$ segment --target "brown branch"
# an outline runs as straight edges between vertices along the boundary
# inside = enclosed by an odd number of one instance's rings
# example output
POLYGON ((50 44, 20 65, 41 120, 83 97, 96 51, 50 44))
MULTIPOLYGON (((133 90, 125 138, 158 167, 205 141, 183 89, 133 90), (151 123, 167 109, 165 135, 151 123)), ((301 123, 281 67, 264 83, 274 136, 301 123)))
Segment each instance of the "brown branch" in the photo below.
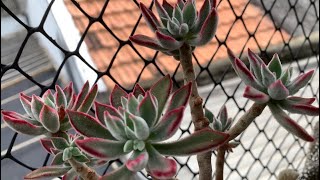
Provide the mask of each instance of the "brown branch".
MULTIPOLYGON (((196 78, 192 62, 192 52, 191 48, 188 44, 184 44, 179 50, 180 54, 180 62, 183 70, 185 83, 186 82, 192 82, 192 89, 191 96, 189 102, 190 107, 191 111, 192 120, 196 131, 204 128, 209 126, 209 121, 204 115, 203 108, 202 106, 203 100, 199 95, 197 87, 196 78)), ((199 167, 199 179, 202 180, 210 180, 212 175, 211 158, 211 152, 208 152, 197 155, 197 159, 199 167)))
POLYGON ((71 158, 71 159, 68 160, 68 161, 72 167, 81 178, 85 180, 98 180, 100 176, 95 172, 96 171, 92 169, 85 164, 84 163, 80 163, 71 158))
POLYGON ((216 180, 223 180, 223 176, 224 166, 225 159, 224 155, 225 157, 225 151, 227 151, 223 148, 222 147, 218 148, 217 152, 216 163, 216 180))
POLYGON ((228 141, 235 139, 236 137, 246 130, 246 129, 253 121, 253 120, 261 114, 266 106, 266 104, 260 104, 254 103, 248 111, 238 120, 236 124, 232 126, 230 130, 227 132, 230 136, 228 141))
MULTIPOLYGON (((228 140, 226 143, 236 138, 239 135, 246 130, 246 129, 253 121, 253 120, 261 114, 266 106, 266 104, 260 104, 254 103, 248 111, 243 115, 241 117, 234 126, 232 126, 230 130, 227 132, 230 136, 228 140)), ((223 169, 225 160, 224 157, 226 149, 227 148, 225 148, 227 144, 224 144, 218 148, 216 163, 216 180, 223 180, 223 169)))

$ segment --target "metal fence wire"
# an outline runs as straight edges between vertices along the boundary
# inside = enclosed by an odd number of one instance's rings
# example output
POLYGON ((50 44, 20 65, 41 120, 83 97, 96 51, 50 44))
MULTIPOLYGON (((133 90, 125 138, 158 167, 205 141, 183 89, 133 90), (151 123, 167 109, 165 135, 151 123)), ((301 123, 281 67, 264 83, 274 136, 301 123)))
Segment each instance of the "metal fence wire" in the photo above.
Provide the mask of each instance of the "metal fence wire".
MULTIPOLYGON (((218 105, 226 104, 229 109, 234 109, 232 114, 236 120, 250 107, 250 102, 240 96, 243 90, 243 83, 236 77, 230 78, 232 70, 227 62, 225 66, 219 65, 215 59, 226 58, 225 47, 235 48, 237 52, 244 60, 247 48, 250 44, 254 44, 255 49, 267 63, 271 58, 273 53, 277 52, 288 65, 297 67, 297 72, 303 72, 310 68, 316 68, 316 74, 313 81, 319 73, 319 38, 318 34, 319 28, 319 1, 313 0, 300 1, 296 0, 245 0, 241 1, 235 0, 220 0, 217 5, 218 11, 224 7, 228 13, 220 13, 220 19, 233 17, 225 31, 223 38, 217 36, 211 41, 216 45, 212 48, 204 47, 197 52, 197 48, 193 55, 199 84, 206 90, 205 97, 205 106, 217 113, 218 105), (256 24, 251 24, 246 21, 249 9, 253 7, 260 12, 260 16, 250 17, 256 20, 256 24), (262 24, 267 18, 270 22, 268 34, 258 34, 262 24), (241 43, 233 43, 237 38, 241 38, 241 43), (220 51, 224 52, 224 56, 219 56, 220 51), (266 40, 260 41, 261 36, 266 40), (285 3, 285 8, 280 6, 285 3), (277 42, 273 41, 277 36, 277 42), (229 84, 231 78, 233 83, 229 84)), ((71 51, 56 42, 44 28, 48 15, 55 1, 53 0, 48 4, 46 11, 41 18, 40 26, 32 27, 23 22, 14 11, 9 9, 7 5, 1 1, 1 8, 20 25, 24 27, 27 32, 20 46, 12 63, 6 63, 1 60, 1 82, 8 71, 16 71, 41 89, 40 95, 48 89, 54 89, 55 84, 58 84, 62 69, 67 63, 72 64, 69 57, 76 57, 92 70, 96 75, 96 82, 100 79, 106 78, 113 83, 118 85, 130 92, 132 89, 132 85, 123 84, 112 72, 118 57, 123 49, 130 49, 138 59, 136 63, 140 63, 141 67, 135 77, 133 84, 141 81, 144 72, 152 66, 153 72, 162 76, 169 72, 176 86, 181 85, 181 77, 179 73, 179 64, 176 62, 172 71, 163 70, 163 62, 159 61, 161 54, 154 51, 153 56, 146 58, 144 49, 140 49, 128 40, 128 36, 135 34, 143 19, 141 15, 129 17, 133 28, 125 35, 119 35, 108 21, 111 17, 111 13, 105 13, 113 9, 117 3, 127 4, 132 4, 138 10, 140 0, 111 0, 79 1, 73 0, 64 2, 70 7, 78 11, 79 16, 85 18, 87 22, 83 27, 79 41, 75 50, 71 51), (20 60, 23 52, 35 33, 40 34, 53 44, 64 56, 62 62, 53 74, 52 81, 45 85, 20 67, 20 60), (105 57, 107 63, 107 68, 103 69, 96 68, 90 65, 80 52, 80 48, 86 37, 90 37, 92 30, 96 24, 102 27, 102 31, 106 32, 116 43, 115 49, 110 57, 105 57), (98 14, 93 15, 91 10, 85 7, 86 3, 96 4, 95 8, 98 14)), ((307 152, 307 143, 297 139, 278 126, 269 114, 258 119, 249 127, 250 131, 241 135, 239 139, 242 143, 235 149, 235 153, 227 155, 225 167, 226 179, 275 179, 281 168, 291 168, 301 170, 304 165, 304 157, 307 152)), ((12 134, 11 141, 6 148, 6 152, 1 155, 1 167, 6 162, 12 161, 29 171, 38 167, 31 164, 33 160, 27 161, 23 160, 11 153, 17 139, 21 136, 16 133, 12 134)), ((198 173, 195 156, 190 157, 175 158, 179 164, 178 177, 185 179, 197 179, 198 173)), ((299 92, 301 96, 316 97, 317 106, 319 103, 319 84, 310 83, 303 91, 299 92)), ((311 127, 319 117, 296 116, 300 125, 301 124, 311 133, 311 127)), ((181 127, 176 138, 184 137, 193 131, 193 126, 189 122, 181 127)), ((110 161, 100 172, 105 173, 111 170, 114 164, 121 164, 121 160, 110 161)), ((43 160, 42 166, 48 165, 51 157, 48 153, 43 160)), ((150 0, 148 4, 151 10, 154 3, 150 0)), ((213 151, 213 162, 215 158, 215 152, 213 151)), ((167 61, 174 62, 173 58, 167 61)), ((142 173, 145 178, 150 178, 142 173)))

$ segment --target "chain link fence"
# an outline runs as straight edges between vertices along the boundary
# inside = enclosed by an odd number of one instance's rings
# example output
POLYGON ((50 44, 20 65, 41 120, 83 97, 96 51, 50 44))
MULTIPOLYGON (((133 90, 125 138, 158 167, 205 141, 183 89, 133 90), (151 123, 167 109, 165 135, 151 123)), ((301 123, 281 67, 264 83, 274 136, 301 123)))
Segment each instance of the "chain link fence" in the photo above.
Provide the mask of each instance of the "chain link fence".
MULTIPOLYGON (((249 46, 267 62, 271 59, 273 53, 277 52, 282 60, 289 66, 295 67, 296 73, 305 71, 311 68, 315 68, 316 74, 312 81, 304 90, 299 92, 301 96, 317 98, 316 102, 319 106, 319 84, 317 83, 319 72, 319 1, 315 0, 300 1, 296 0, 220 0, 217 5, 221 21, 230 18, 228 25, 219 23, 217 35, 208 46, 197 48, 193 55, 197 78, 200 88, 200 93, 205 100, 205 106, 216 114, 223 103, 228 107, 230 115, 237 119, 250 107, 251 103, 242 97, 243 83, 235 76, 226 56, 226 46, 234 50, 242 59, 246 61, 246 51, 249 46), (258 10, 258 14, 249 14, 258 10)), ((45 26, 49 12, 56 1, 52 0, 48 5, 37 27, 32 27, 23 22, 17 15, 15 11, 10 9, 8 5, 1 1, 1 15, 4 11, 27 31, 22 39, 12 62, 6 63, 1 60, 1 81, 6 78, 7 72, 15 71, 42 90, 37 95, 41 95, 48 89, 54 89, 55 84, 60 83, 62 70, 67 64, 71 65, 75 62, 69 57, 75 57, 96 74, 95 82, 102 79, 109 89, 115 83, 130 92, 134 83, 140 82, 146 87, 159 77, 169 73, 174 81, 175 86, 179 87, 182 83, 179 63, 169 58, 164 60, 163 54, 156 52, 152 52, 147 55, 145 49, 136 46, 128 41, 128 37, 139 32, 139 27, 144 24, 141 14, 129 16, 132 27, 129 32, 120 34, 123 27, 117 27, 110 22, 114 17, 111 12, 117 3, 125 7, 132 4, 137 12, 140 0, 128 0, 64 1, 70 11, 77 11, 78 15, 73 15, 75 22, 81 17, 86 19, 87 24, 78 25, 81 36, 74 51, 69 50, 52 38, 46 30, 45 26), (22 54, 35 34, 40 34, 55 46, 63 55, 61 62, 54 72, 49 83, 43 83, 21 67, 19 62, 22 54), (80 52, 81 46, 86 43, 90 51, 95 51, 95 45, 103 43, 99 41, 94 42, 94 34, 99 32, 93 30, 97 24, 102 27, 102 31, 106 33, 115 42, 113 47, 106 46, 108 53, 102 54, 106 62, 104 67, 91 65, 80 52), (131 63, 122 65, 129 67, 139 64, 139 68, 132 68, 136 73, 129 73, 131 68, 121 78, 121 72, 112 70, 119 68, 119 56, 129 50, 135 54, 128 54, 125 58, 134 59, 131 63), (127 76, 133 76, 133 81, 122 80, 127 76), (170 68, 164 68, 166 62, 172 64, 170 68), (151 72, 152 76, 148 77, 147 71, 151 72), (87 3, 94 4, 88 8, 87 3)), ((259 117, 239 139, 241 143, 233 153, 227 155, 225 167, 225 178, 230 180, 241 179, 275 179, 281 169, 290 168, 302 170, 307 149, 307 143, 298 140, 277 125, 266 109, 266 113, 259 117)), ((196 157, 191 157, 177 157, 176 159, 179 164, 178 178, 189 179, 198 179, 198 168, 196 164, 196 157)), ((22 160, 10 153, 20 135, 13 134, 4 154, 1 154, 1 167, 5 162, 12 161, 29 171, 38 168, 30 162, 22 160)), ((181 138, 193 132, 193 126, 190 121, 190 115, 185 114, 185 120, 175 138, 181 138)), ((292 116, 310 132, 313 124, 318 121, 318 117, 292 116)), ((110 161, 98 171, 105 173, 120 164, 122 160, 110 161)), ((50 156, 48 153, 43 160, 42 166, 50 164, 50 156)), ((152 0, 143 2, 153 8, 152 0)), ((2 43, 1 49, 7 45, 2 43)), ((145 172, 140 174, 146 178, 145 172)), ((122 21, 115 20, 119 25, 122 21)), ((212 161, 216 160, 214 153, 212 161)))

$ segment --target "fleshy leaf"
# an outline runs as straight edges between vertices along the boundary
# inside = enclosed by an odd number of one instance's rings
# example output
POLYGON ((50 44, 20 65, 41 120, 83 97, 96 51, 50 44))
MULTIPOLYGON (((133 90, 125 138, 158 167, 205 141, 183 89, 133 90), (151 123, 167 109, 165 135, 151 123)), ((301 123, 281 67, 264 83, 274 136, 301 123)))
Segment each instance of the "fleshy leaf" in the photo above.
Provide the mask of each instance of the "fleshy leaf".
POLYGON ((183 113, 185 108, 183 105, 182 107, 175 109, 165 114, 160 121, 153 129, 148 139, 151 141, 162 141, 167 139, 173 136, 179 128, 180 125, 183 117, 183 113))
POLYGON ((180 24, 183 23, 183 15, 181 10, 180 7, 176 6, 173 11, 173 15, 172 16, 176 18, 179 22, 180 24))
POLYGON ((158 0, 154 0, 156 9, 160 17, 161 18, 165 18, 169 19, 170 18, 166 11, 160 4, 158 0))
POLYGON ((156 101, 155 97, 152 95, 150 91, 147 91, 145 96, 141 102, 140 103, 138 107, 138 112, 139 110, 140 115, 146 122, 150 128, 156 123, 157 119, 158 109, 157 105, 155 101, 156 101))
POLYGON ((257 103, 262 104, 268 102, 270 98, 269 97, 268 95, 250 86, 246 86, 245 91, 243 95, 245 97, 251 100, 256 102, 257 103))
POLYGON ((24 109, 28 115, 32 118, 33 118, 33 116, 31 108, 31 99, 32 101, 31 97, 28 96, 23 93, 20 93, 20 101, 24 109))
POLYGON ((219 113, 219 119, 223 127, 225 127, 228 119, 228 115, 226 106, 224 105, 223 105, 220 110, 219 113))
POLYGON ((116 84, 113 89, 110 96, 110 100, 109 101, 112 106, 116 108, 119 108, 117 107, 121 106, 121 97, 127 97, 127 93, 121 88, 116 84))
POLYGON ((55 88, 56 91, 55 96, 55 103, 57 106, 58 107, 62 106, 65 107, 66 107, 67 103, 67 100, 63 91, 60 86, 56 85, 55 88))
POLYGON ((239 76, 243 81, 246 85, 251 86, 257 89, 261 89, 261 88, 257 83, 256 78, 254 76, 249 70, 246 66, 240 59, 236 58, 235 59, 235 66, 237 70, 239 76))
POLYGON ((156 117, 160 117, 160 116, 163 110, 171 92, 172 87, 172 83, 171 79, 169 75, 167 75, 165 76, 153 85, 150 89, 151 93, 157 98, 158 104, 158 116, 156 117))
POLYGON ((41 126, 34 125, 24 120, 14 118, 10 116, 5 115, 3 111, 2 111, 4 123, 5 121, 9 127, 15 131, 19 133, 30 135, 39 135, 43 134, 47 132, 47 130, 41 126))
POLYGON ((173 94, 171 98, 170 102, 168 106, 167 112, 180 107, 182 106, 186 106, 187 102, 188 103, 191 92, 192 83, 190 81, 189 83, 185 85, 173 93, 173 94))
POLYGON ((163 0, 163 4, 162 5, 163 7, 166 11, 170 17, 171 17, 173 13, 173 9, 175 9, 170 5, 172 4, 170 4, 165 0, 163 0))
POLYGON ((72 154, 70 150, 70 148, 67 148, 63 150, 63 154, 62 157, 63 161, 66 161, 72 158, 72 154))
POLYGON ((183 15, 183 19, 185 23, 187 23, 190 28, 193 26, 196 20, 197 15, 196 8, 192 1, 187 1, 182 10, 183 15))
POLYGON ((100 103, 96 101, 94 104, 95 106, 95 113, 96 117, 100 122, 101 124, 105 124, 104 119, 104 112, 106 111, 110 113, 110 115, 115 116, 120 118, 121 116, 117 110, 113 106, 100 103))
MULTIPOLYGON (((179 34, 179 25, 177 24, 172 20, 167 20, 167 24, 166 25, 168 32, 170 32, 171 35, 178 36, 179 34)), ((171 49, 169 50, 173 50, 175 49, 171 49)), ((164 47, 166 47, 165 45, 164 47)))
POLYGON ((250 69, 251 67, 253 71, 255 76, 259 82, 262 82, 261 68, 261 64, 264 64, 263 60, 258 56, 254 53, 248 48, 248 59, 250 63, 250 69))
POLYGON ((85 155, 81 155, 77 156, 73 156, 73 159, 77 161, 77 162, 84 163, 90 162, 90 158, 89 160, 85 155))
POLYGON ((270 71, 275 73, 276 75, 277 80, 279 77, 280 79, 280 77, 282 73, 282 67, 279 57, 277 53, 275 53, 272 58, 268 65, 268 67, 270 71))
POLYGON ((53 158, 52 163, 51 161, 51 166, 56 165, 62 165, 64 162, 62 156, 63 156, 63 152, 60 152, 56 154, 53 158))
POLYGON ((80 93, 79 93, 72 109, 72 110, 76 110, 78 109, 85 98, 89 91, 89 83, 87 80, 86 83, 85 83, 80 91, 80 93))
POLYGON ((280 105, 281 107, 289 112, 294 113, 303 114, 313 116, 319 116, 319 108, 311 105, 309 104, 298 104, 291 101, 285 100, 284 101, 280 103, 280 105))
POLYGON ((281 76, 280 78, 284 85, 286 85, 290 82, 292 67, 289 67, 281 76))
MULTIPOLYGON (((161 33, 162 32, 156 31, 156 36, 159 41, 159 42, 163 48, 164 47, 165 47, 170 50, 174 50, 179 48, 181 47, 183 43, 182 41, 178 41, 172 37, 161 33)), ((179 32, 179 26, 177 31, 179 32)))
POLYGON ((200 130, 185 138, 181 139, 177 141, 166 143, 154 143, 152 144, 154 148, 162 154, 164 155, 175 156, 187 156, 200 153, 203 152, 209 151, 225 142, 229 136, 228 134, 221 132, 215 131, 209 128, 205 128, 205 129, 200 130))
POLYGON ((147 23, 147 24, 152 31, 156 31, 158 26, 160 26, 159 22, 158 21, 152 11, 151 11, 142 3, 140 3, 140 7, 142 14, 142 15, 146 21, 147 23))
POLYGON ((218 19, 217 10, 216 12, 215 8, 212 8, 210 13, 203 24, 200 31, 196 37, 197 38, 192 39, 188 41, 192 46, 201 46, 206 44, 211 41, 211 40, 214 36, 217 28, 218 23, 218 19))
POLYGON ((118 140, 125 140, 127 139, 125 131, 125 127, 124 123, 120 118, 116 116, 112 116, 108 111, 105 111, 104 120, 105 118, 105 123, 108 129, 112 135, 112 136, 118 140))
POLYGON ((293 103, 300 104, 310 105, 317 99, 315 98, 304 98, 295 96, 290 96, 292 97, 288 97, 286 100, 293 103))
POLYGON ((30 179, 47 178, 52 178, 61 176, 68 172, 71 168, 71 167, 53 166, 44 166, 46 167, 41 167, 33 171, 25 176, 24 179, 30 179))
POLYGON ((126 166, 127 165, 122 165, 121 167, 111 172, 106 174, 99 179, 100 180, 133 180, 134 176, 135 173, 129 170, 126 166))
POLYGON ((261 68, 262 82, 265 87, 269 87, 270 85, 276 81, 276 78, 274 74, 269 70, 265 64, 261 64, 261 68))
POLYGON ((109 160, 116 159, 125 154, 126 154, 123 150, 123 149, 125 142, 122 142, 104 139, 98 138, 87 138, 83 140, 76 140, 75 142, 78 147, 85 152, 94 157, 100 158, 101 159, 105 159, 109 160))
POLYGON ((78 111, 87 113, 91 107, 96 97, 98 90, 97 84, 95 84, 89 92, 81 103, 78 109, 76 110, 78 111))
POLYGON ((74 93, 73 87, 73 83, 71 80, 67 87, 64 88, 63 91, 65 95, 67 102, 70 102, 71 98, 72 98, 74 93))
POLYGON ((54 147, 51 140, 47 138, 42 138, 41 140, 40 138, 40 143, 45 150, 49 153, 51 154, 52 153, 50 149, 53 148, 54 148, 54 147))
POLYGON ((107 129, 97 120, 93 117, 85 113, 67 110, 67 113, 69 117, 70 121, 71 124, 78 133, 87 137, 97 137, 109 139, 114 139, 113 137, 107 129))
POLYGON ((53 108, 45 104, 44 104, 41 111, 39 115, 39 119, 43 126, 50 132, 54 133, 58 131, 60 127, 60 124, 58 115, 57 111, 53 108))
POLYGON ((123 151, 127 153, 131 152, 133 150, 133 146, 134 144, 133 140, 127 140, 124 146, 123 151))
POLYGON ((148 153, 145 151, 134 151, 130 158, 126 161, 126 166, 130 171, 137 172, 145 168, 147 164, 149 157, 148 153))
POLYGON ((42 108, 44 104, 40 98, 38 96, 34 95, 32 96, 31 105, 31 110, 34 118, 39 121, 39 116, 42 108))
POLYGON ((176 174, 177 170, 177 164, 175 160, 163 157, 156 149, 149 144, 147 147, 147 150, 149 154, 149 160, 147 166, 147 170, 153 178, 160 179, 171 179, 176 174))
POLYGON ((314 142, 314 138, 308 134, 305 130, 305 129, 300 126, 286 114, 285 113, 280 107, 271 103, 268 104, 268 105, 273 115, 280 125, 286 129, 287 131, 300 138, 306 141, 312 142, 313 140, 314 142))
POLYGON ((290 93, 290 95, 292 95, 299 91, 302 88, 306 86, 309 81, 312 77, 314 72, 314 70, 311 70, 307 72, 308 73, 302 74, 300 75, 288 84, 287 87, 290 93))
POLYGON ((289 93, 288 89, 284 86, 281 80, 280 79, 271 84, 268 88, 268 93, 271 98, 275 100, 282 100, 286 98, 289 94, 289 93))
POLYGON ((134 95, 137 99, 140 94, 144 96, 145 94, 145 90, 138 84, 137 83, 134 87, 133 92, 134 95))
POLYGON ((212 123, 214 118, 214 115, 213 114, 209 109, 205 108, 205 117, 207 117, 210 123, 212 123))
POLYGON ((202 26, 204 23, 210 12, 211 7, 210 6, 210 2, 209 0, 205 0, 199 12, 198 18, 196 22, 196 32, 199 32, 201 30, 202 26))
POLYGON ((147 36, 143 35, 134 35, 129 38, 130 40, 131 41, 139 45, 143 46, 159 51, 167 51, 169 50, 164 47, 162 47, 160 43, 156 40, 147 36))
POLYGON ((140 140, 144 140, 149 137, 150 130, 149 129, 148 125, 144 119, 138 116, 136 116, 132 114, 130 114, 129 117, 132 120, 134 127, 135 136, 140 140))
POLYGON ((64 149, 69 147, 69 144, 66 139, 59 137, 52 137, 51 139, 54 147, 59 150, 64 150, 64 149))

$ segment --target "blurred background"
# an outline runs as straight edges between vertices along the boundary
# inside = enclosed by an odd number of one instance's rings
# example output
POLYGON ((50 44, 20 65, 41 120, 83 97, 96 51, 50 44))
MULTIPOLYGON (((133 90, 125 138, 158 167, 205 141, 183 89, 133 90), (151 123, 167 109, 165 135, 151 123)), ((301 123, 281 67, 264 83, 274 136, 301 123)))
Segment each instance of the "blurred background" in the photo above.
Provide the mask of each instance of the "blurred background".
MULTIPOLYGON (((144 34, 153 37, 153 32, 148 28, 139 10, 139 2, 143 3, 155 12, 152 0, 1 0, 1 109, 14 110, 20 113, 24 113, 19 100, 19 92, 23 91, 28 95, 36 94, 41 95, 47 89, 54 88, 55 84, 64 85, 73 80, 77 92, 87 79, 91 85, 98 82, 99 88, 98 102, 107 102, 110 91, 116 83, 130 93, 135 83, 139 83, 146 89, 163 75, 170 74, 176 88, 183 84, 182 72, 178 61, 159 52, 133 44, 127 39, 134 34, 144 34)), ((243 61, 247 62, 247 49, 249 48, 260 55, 267 64, 274 53, 278 53, 286 67, 293 66, 295 75, 315 68, 315 75, 306 88, 297 93, 304 97, 317 97, 314 105, 319 106, 319 0, 222 0, 217 2, 219 22, 215 38, 207 45, 196 48, 193 54, 200 94, 205 100, 205 106, 216 115, 223 104, 227 106, 230 117, 239 118, 252 103, 242 97, 244 85, 233 71, 227 58, 226 47, 234 51, 243 61)), ((299 170, 303 169, 308 144, 289 134, 271 117, 267 108, 262 115, 239 137, 241 145, 228 155, 225 167, 225 178, 232 180, 276 179, 277 175, 282 169, 291 168, 299 170)), ((42 136, 34 137, 15 134, 1 119, 1 179, 20 180, 26 174, 35 168, 50 164, 52 157, 45 152, 38 141, 42 136)), ((180 165, 177 179, 198 179, 198 170, 196 157, 176 157, 180 165)), ((186 112, 180 129, 173 139, 181 138, 193 132, 193 126, 190 121, 190 113, 186 112)), ((318 118, 290 114, 309 132, 318 118)), ((98 170, 101 174, 111 170, 122 161, 114 161, 98 170)), ((196 7, 200 8, 204 0, 197 0, 196 7)), ((173 5, 177 0, 168 0, 173 5)), ((211 161, 215 162, 215 151, 211 161)), ((141 177, 148 178, 142 171, 141 177)))

